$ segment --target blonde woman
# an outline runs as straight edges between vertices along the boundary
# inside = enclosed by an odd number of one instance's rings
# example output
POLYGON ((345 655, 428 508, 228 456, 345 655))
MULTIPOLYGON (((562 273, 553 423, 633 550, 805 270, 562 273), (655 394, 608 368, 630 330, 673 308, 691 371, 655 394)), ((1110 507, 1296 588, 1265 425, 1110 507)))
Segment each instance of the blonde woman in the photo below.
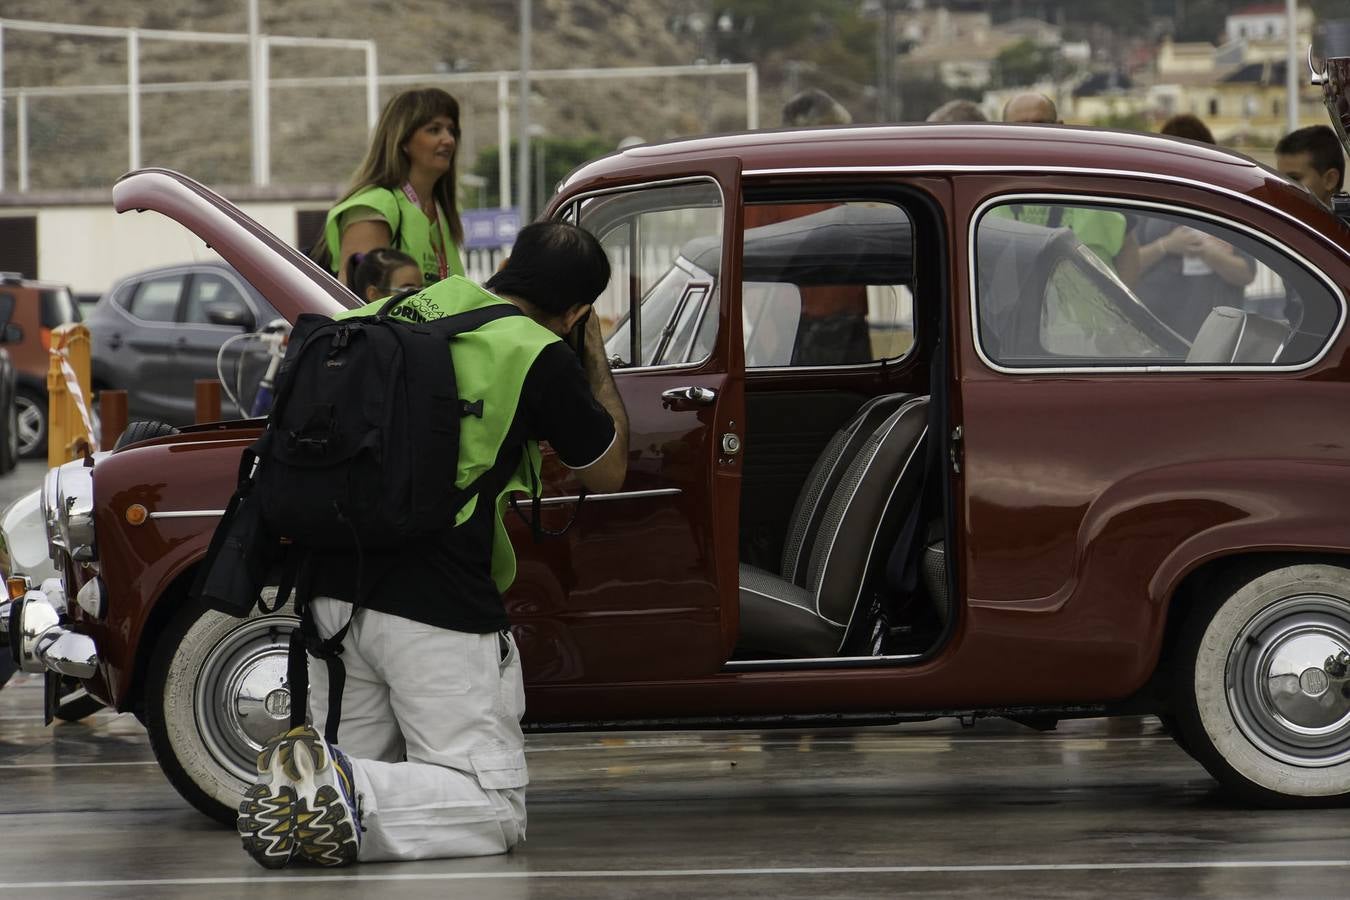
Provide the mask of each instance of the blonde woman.
POLYGON ((450 94, 437 88, 409 90, 394 97, 384 108, 369 149, 347 193, 328 213, 323 240, 330 270, 347 284, 349 258, 382 247, 394 247, 414 258, 426 285, 464 272, 458 249, 463 236, 456 197, 456 163, 459 135, 459 104, 450 94))

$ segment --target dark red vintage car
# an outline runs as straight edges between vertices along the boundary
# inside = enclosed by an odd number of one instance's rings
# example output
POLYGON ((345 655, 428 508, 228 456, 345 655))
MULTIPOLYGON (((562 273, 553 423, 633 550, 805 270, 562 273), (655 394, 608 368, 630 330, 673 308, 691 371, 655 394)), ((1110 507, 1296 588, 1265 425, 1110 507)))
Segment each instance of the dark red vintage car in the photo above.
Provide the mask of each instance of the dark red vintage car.
MULTIPOLYGON (((565 538, 534 544, 525 525, 511 522, 521 565, 507 604, 525 660, 533 727, 586 729, 878 723, 946 716, 1006 716, 1040 726, 1066 717, 1155 712, 1218 780, 1259 801, 1340 802, 1350 795, 1350 341, 1346 331, 1350 230, 1302 190, 1248 159, 1208 146, 1153 136, 1052 127, 934 125, 744 134, 633 148, 582 167, 563 184, 546 213, 592 229, 610 252, 616 278, 600 309, 612 323, 606 346, 632 422, 630 472, 622 492, 589 497, 565 538)), ((286 614, 234 620, 190 603, 187 591, 258 421, 199 426, 54 469, 45 486, 47 526, 68 596, 30 592, 9 620, 22 664, 84 679, 91 693, 142 718, 168 778, 199 809, 230 822, 259 745, 287 721, 286 614)), ((211 244, 285 315, 335 311, 351 300, 337 283, 215 195, 175 173, 148 170, 125 177, 114 190, 117 208, 168 214, 211 244)), ((560 465, 547 467, 545 525, 564 525, 578 500, 560 465)))

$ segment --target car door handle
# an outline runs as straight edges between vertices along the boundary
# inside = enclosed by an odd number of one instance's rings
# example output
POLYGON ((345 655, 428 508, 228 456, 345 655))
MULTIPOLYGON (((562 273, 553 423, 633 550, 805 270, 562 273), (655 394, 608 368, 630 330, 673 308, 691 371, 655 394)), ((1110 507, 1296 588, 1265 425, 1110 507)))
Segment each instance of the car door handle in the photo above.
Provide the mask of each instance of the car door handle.
POLYGON ((689 386, 667 390, 662 393, 663 406, 672 409, 686 409, 697 406, 707 406, 715 401, 717 394, 713 389, 696 386, 689 386))

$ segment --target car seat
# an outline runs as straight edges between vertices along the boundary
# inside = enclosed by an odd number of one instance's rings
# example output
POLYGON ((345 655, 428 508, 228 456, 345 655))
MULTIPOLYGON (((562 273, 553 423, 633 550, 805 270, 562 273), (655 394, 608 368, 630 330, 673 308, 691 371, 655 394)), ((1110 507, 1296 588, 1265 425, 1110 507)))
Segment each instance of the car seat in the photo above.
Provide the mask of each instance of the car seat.
POLYGON ((827 657, 840 653, 862 601, 869 574, 884 566, 908 506, 918 501, 924 462, 922 447, 927 430, 928 397, 891 395, 870 401, 832 438, 812 469, 795 506, 785 546, 781 571, 777 574, 745 564, 740 565, 740 629, 738 649, 748 654, 796 658, 827 657))

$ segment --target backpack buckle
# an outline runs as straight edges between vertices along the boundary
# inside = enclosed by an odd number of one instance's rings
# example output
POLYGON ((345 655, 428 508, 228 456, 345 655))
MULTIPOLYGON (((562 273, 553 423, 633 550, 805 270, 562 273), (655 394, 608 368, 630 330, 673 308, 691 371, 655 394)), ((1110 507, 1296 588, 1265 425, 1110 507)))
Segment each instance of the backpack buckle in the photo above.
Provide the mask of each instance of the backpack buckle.
POLYGON ((460 411, 461 419, 472 415, 480 419, 483 419, 484 401, 480 399, 472 402, 460 399, 460 411))

